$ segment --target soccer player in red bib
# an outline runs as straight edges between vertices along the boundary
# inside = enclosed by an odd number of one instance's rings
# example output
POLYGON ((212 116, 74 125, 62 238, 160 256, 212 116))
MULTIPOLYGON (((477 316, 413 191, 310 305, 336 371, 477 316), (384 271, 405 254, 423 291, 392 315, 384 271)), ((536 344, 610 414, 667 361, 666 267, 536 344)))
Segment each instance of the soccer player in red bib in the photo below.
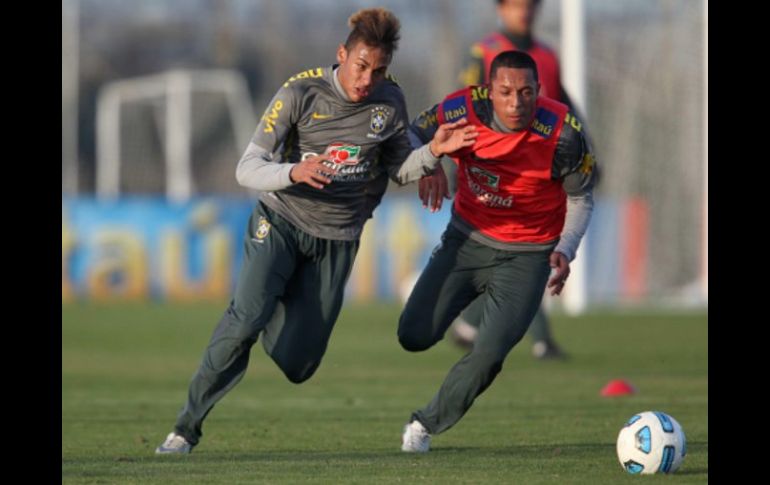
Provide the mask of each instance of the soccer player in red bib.
POLYGON ((428 452, 431 436, 447 430, 461 419, 475 400, 494 380, 511 348, 524 336, 548 286, 553 296, 561 293, 580 241, 588 225, 593 207, 594 159, 579 119, 563 103, 541 96, 537 67, 532 57, 522 51, 504 51, 491 62, 489 87, 469 86, 446 97, 441 103, 420 114, 410 126, 411 144, 419 146, 431 138, 440 125, 465 119, 479 131, 474 144, 450 154, 458 169, 457 192, 454 199, 451 220, 429 262, 417 282, 400 317, 398 335, 401 345, 408 351, 424 351, 442 339, 449 325, 472 300, 481 299, 483 306, 478 334, 472 349, 452 367, 436 395, 425 407, 414 411, 404 431, 401 450, 409 452, 428 452))
MULTIPOLYGON (((527 53, 534 59, 537 65, 539 81, 541 85, 540 95, 557 100, 567 105, 571 109, 575 108, 561 82, 559 61, 555 52, 548 46, 534 36, 533 27, 542 4, 542 0, 495 0, 500 29, 487 35, 471 46, 468 59, 459 77, 462 86, 474 85, 488 83, 491 63, 496 55, 505 50, 519 50, 527 53)), ((532 342, 532 354, 539 359, 565 359, 567 355, 555 339, 548 316, 541 305, 527 332, 532 342)), ((460 346, 467 349, 473 345, 483 309, 481 302, 473 302, 458 318, 450 329, 450 336, 460 346)), ((454 187, 455 170, 453 166, 445 163, 444 167, 450 180, 449 187, 454 187)))

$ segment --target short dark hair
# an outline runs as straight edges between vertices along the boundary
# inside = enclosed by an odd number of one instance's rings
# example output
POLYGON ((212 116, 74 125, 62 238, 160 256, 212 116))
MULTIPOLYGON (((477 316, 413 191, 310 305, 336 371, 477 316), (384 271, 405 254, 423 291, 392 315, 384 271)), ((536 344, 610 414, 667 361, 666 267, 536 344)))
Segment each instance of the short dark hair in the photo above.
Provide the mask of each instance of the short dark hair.
POLYGON ((394 14, 386 9, 382 8, 370 8, 368 9, 361 9, 350 16, 348 23, 352 30, 345 41, 345 46, 346 50, 350 51, 358 41, 363 41, 367 46, 379 48, 383 49, 389 59, 397 48, 400 37, 400 22, 394 14))
POLYGON ((510 50, 499 53, 493 60, 491 64, 489 77, 490 81, 495 78, 497 70, 502 67, 509 68, 527 68, 532 70, 536 82, 539 81, 538 77, 537 66, 533 58, 529 55, 522 51, 514 51, 510 50))

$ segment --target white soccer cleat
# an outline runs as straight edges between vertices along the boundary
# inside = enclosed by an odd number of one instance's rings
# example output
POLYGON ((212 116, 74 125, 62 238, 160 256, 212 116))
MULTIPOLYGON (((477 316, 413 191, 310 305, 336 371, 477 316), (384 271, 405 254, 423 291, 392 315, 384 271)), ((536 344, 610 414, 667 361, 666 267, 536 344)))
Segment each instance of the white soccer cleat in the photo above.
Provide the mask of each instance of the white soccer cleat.
POLYGON ((551 340, 541 340, 534 343, 532 349, 532 353, 535 358, 542 360, 567 360, 568 356, 556 343, 551 340))
POLYGON ((423 425, 419 421, 415 420, 405 425, 402 437, 402 445, 401 450, 405 452, 411 452, 424 453, 429 451, 431 436, 423 425))
POLYGON ((189 454, 191 451, 193 446, 182 436, 175 433, 176 432, 171 432, 166 439, 155 451, 156 454, 189 454))

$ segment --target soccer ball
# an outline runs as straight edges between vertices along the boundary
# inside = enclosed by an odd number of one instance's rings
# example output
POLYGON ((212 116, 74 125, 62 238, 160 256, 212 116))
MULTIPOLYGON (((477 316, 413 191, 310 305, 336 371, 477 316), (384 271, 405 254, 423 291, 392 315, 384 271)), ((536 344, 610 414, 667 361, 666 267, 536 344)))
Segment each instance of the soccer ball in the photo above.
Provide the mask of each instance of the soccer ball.
POLYGON ((664 413, 656 411, 647 411, 635 415, 629 419, 618 435, 616 448, 619 461, 626 471, 632 474, 674 473, 680 466, 686 453, 686 444, 685 435, 679 423, 672 417, 664 413))

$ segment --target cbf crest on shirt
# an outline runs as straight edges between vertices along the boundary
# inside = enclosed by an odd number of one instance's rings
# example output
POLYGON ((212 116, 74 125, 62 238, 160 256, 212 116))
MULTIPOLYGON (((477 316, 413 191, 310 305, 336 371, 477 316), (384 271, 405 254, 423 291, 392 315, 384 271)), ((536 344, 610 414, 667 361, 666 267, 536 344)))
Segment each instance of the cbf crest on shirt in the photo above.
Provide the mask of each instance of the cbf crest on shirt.
POLYGON ((387 121, 388 115, 388 109, 383 106, 378 106, 371 109, 372 113, 370 123, 371 134, 376 135, 383 131, 385 127, 387 121))

